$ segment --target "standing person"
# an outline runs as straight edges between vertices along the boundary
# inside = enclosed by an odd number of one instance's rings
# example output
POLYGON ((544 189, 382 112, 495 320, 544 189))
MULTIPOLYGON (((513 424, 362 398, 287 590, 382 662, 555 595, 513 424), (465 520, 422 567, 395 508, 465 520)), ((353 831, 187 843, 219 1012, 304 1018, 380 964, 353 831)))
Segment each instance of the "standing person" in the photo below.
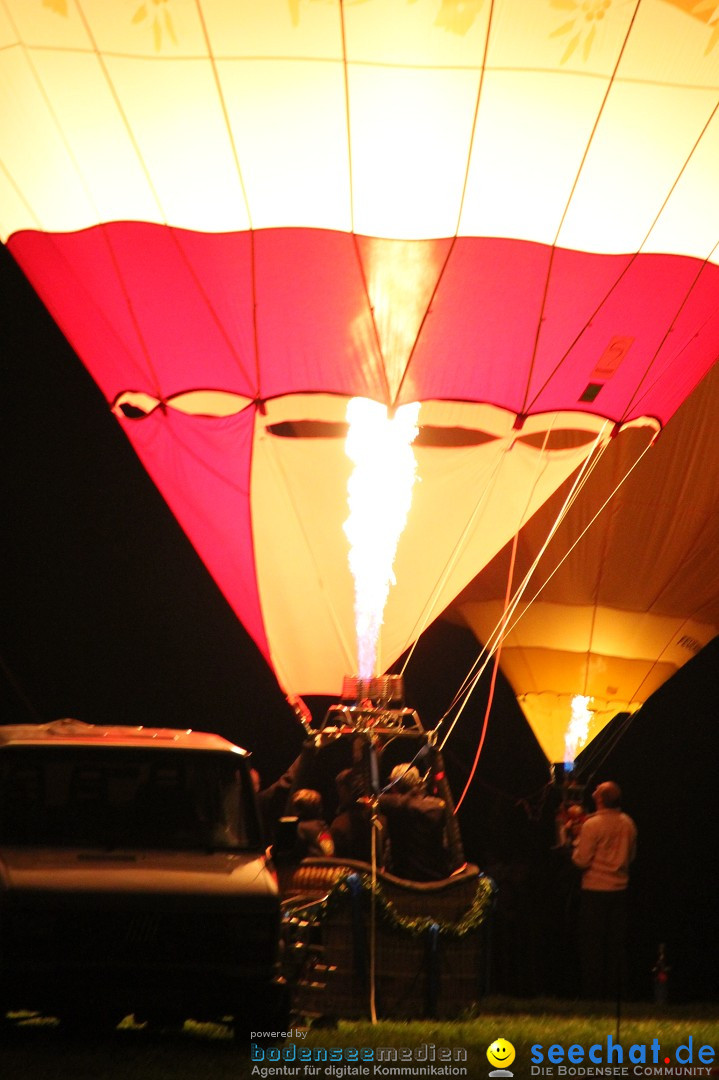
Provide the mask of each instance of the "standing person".
POLYGON ((384 838, 386 823, 382 814, 373 819, 371 800, 367 798, 357 798, 353 784, 353 769, 343 769, 335 778, 338 801, 337 813, 330 826, 336 857, 352 859, 372 863, 372 832, 375 831, 375 851, 378 864, 383 865, 384 838))
POLYGON ((389 869, 396 876, 410 880, 429 881, 446 878, 450 872, 450 858, 446 843, 445 826, 446 806, 444 800, 426 794, 418 769, 407 762, 395 767, 389 775, 393 790, 379 796, 379 808, 387 819, 390 857, 389 869))
POLYGON ((313 789, 302 788, 294 792, 290 801, 290 808, 298 817, 297 832, 296 854, 299 860, 306 857, 332 857, 334 853, 334 845, 328 825, 324 819, 322 800, 320 793, 313 789))
POLYGON ((572 861, 582 872, 579 924, 579 939, 583 997, 601 999, 621 995, 625 976, 625 947, 627 914, 626 899, 630 865, 635 856, 637 831, 633 820, 621 810, 621 791, 616 783, 608 781, 598 785, 593 794, 596 812, 585 819, 579 832, 572 855, 572 861))
POLYGON ((315 739, 308 739, 303 742, 300 754, 280 777, 267 787, 262 787, 262 781, 259 773, 254 767, 250 770, 261 821, 266 841, 271 844, 274 840, 278 821, 287 812, 291 795, 295 790, 309 786, 309 782, 313 774, 317 743, 315 739))

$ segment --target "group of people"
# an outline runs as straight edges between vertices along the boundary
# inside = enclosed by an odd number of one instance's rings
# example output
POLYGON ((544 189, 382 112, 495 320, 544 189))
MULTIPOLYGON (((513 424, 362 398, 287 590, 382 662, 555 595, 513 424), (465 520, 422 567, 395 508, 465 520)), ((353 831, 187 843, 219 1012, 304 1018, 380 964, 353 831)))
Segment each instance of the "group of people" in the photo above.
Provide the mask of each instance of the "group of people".
POLYGON ((352 769, 340 771, 335 780, 338 798, 337 812, 329 826, 323 817, 321 796, 316 790, 302 788, 295 791, 290 800, 290 809, 297 817, 298 855, 303 856, 332 856, 369 862, 374 858, 378 866, 404 879, 418 881, 440 880, 450 875, 451 869, 445 826, 446 809, 444 799, 427 793, 419 770, 411 763, 403 763, 392 769, 387 787, 374 803, 369 797, 355 794, 352 769))
POLYGON ((330 823, 325 820, 321 794, 313 788, 295 787, 298 771, 296 764, 269 789, 261 790, 257 779, 259 805, 269 831, 284 811, 297 819, 295 857, 335 857, 371 862, 374 857, 378 866, 402 878, 418 881, 440 880, 453 872, 446 833, 446 806, 443 799, 428 793, 419 770, 412 763, 402 763, 392 769, 386 788, 375 801, 356 791, 354 770, 346 768, 336 776, 337 810, 330 823))
MULTIPOLYGON (((425 882, 447 878, 454 870, 447 835, 447 814, 444 800, 428 792, 418 768, 409 762, 393 767, 383 792, 374 801, 356 790, 356 772, 348 768, 336 775, 337 811, 330 823, 325 820, 322 798, 318 790, 297 784, 303 780, 300 759, 268 789, 260 790, 257 776, 259 806, 270 836, 278 819, 285 813, 297 818, 295 857, 335 857, 369 862, 374 858, 378 866, 403 879, 425 882)), ((630 865, 636 854, 637 830, 633 820, 621 810, 621 791, 615 782, 601 782, 593 792, 595 812, 571 822, 564 838, 574 866, 582 872, 579 918, 579 949, 583 994, 588 997, 602 998, 621 993, 624 976, 627 908, 626 901, 630 865)))

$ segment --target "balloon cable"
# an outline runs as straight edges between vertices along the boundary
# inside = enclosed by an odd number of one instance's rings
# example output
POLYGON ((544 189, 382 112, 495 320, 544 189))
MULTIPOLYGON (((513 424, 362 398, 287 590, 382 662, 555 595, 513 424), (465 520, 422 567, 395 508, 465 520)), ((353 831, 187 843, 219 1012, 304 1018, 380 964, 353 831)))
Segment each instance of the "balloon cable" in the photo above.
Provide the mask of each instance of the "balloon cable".
MULTIPOLYGON (((568 549, 528 602, 525 608, 514 621, 511 625, 507 627, 505 633, 511 632, 520 621, 525 611, 529 609, 569 556, 620 489, 640 463, 647 452, 651 449, 651 441, 644 449, 617 484, 573 543, 568 549)), ((590 774, 590 778, 619 740, 626 732, 637 712, 627 717, 606 746, 601 748, 605 751, 590 774)), ((587 757, 584 761, 589 764, 593 757, 587 757)))
POLYGON ((582 753, 582 760, 576 771, 583 780, 586 775, 586 784, 589 785, 597 771, 625 734, 640 711, 636 710, 632 713, 628 713, 614 728, 600 748, 596 743, 592 743, 590 748, 582 753))
POLYGON ((400 674, 404 675, 412 657, 420 637, 432 619, 438 597, 440 596, 446 582, 460 556, 466 541, 487 499, 496 480, 503 461, 503 454, 499 454, 491 472, 479 496, 460 536, 448 558, 435 586, 426 603, 424 609, 411 633, 412 643, 401 669, 400 674))
POLYGON ((372 804, 371 816, 371 896, 370 919, 370 1018, 373 1025, 377 1024, 376 1001, 376 949, 377 945, 376 934, 377 878, 377 831, 379 827, 379 820, 377 811, 378 801, 378 796, 374 795, 372 804))
MULTIPOLYGON (((623 485, 651 447, 651 442, 643 451, 610 493, 576 539, 571 545, 528 602, 526 610, 536 601, 546 586, 556 574, 564 563, 623 485)), ((523 612, 516 619, 507 630, 513 630, 521 619, 523 612)), ((598 462, 599 458, 597 458, 589 475, 598 462)), ((579 493, 578 491, 572 500, 574 502, 579 493)), ((532 569, 536 567, 537 559, 532 569)), ((543 547, 540 558, 544 551, 543 547)))
MULTIPOLYGON (((472 766, 463 790, 455 807, 455 814, 458 812, 465 798, 474 778, 481 754, 486 736, 491 709, 493 703, 502 645, 501 638, 494 655, 494 662, 488 698, 480 737, 472 766)), ((509 606, 519 537, 519 529, 514 534, 504 602, 504 610, 503 619, 509 606)))
MULTIPOLYGON (((524 610, 528 609, 536 600, 578 544, 641 461, 644 455, 651 447, 651 442, 627 471, 577 538, 565 553, 528 602, 524 610)), ((547 544, 573 504, 587 480, 598 463, 605 448, 596 456, 582 484, 570 498, 563 508, 548 537, 549 538, 519 589, 523 591, 537 564, 546 549, 547 544)), ((514 629, 523 616, 523 612, 506 628, 505 634, 514 629)), ((496 627, 489 638, 485 649, 490 648, 493 642, 494 635, 498 632, 496 627)), ((475 664, 479 662, 483 654, 483 650, 475 664)), ((456 702, 457 698, 450 707, 450 710, 456 702)), ((513 607, 518 606, 513 602, 513 607)))
MULTIPOLYGON (((458 810, 473 779, 485 738, 490 708, 493 701, 495 685, 502 643, 507 634, 513 630, 521 619, 524 613, 536 600, 548 583, 620 489, 651 447, 651 442, 644 449, 607 497, 577 538, 534 594, 518 617, 509 625, 508 612, 516 610, 517 603, 561 521, 576 498, 580 489, 576 484, 566 501, 540 552, 509 605, 505 595, 505 609, 502 618, 490 637, 488 644, 475 662, 475 667, 486 649, 487 653, 486 660, 466 691, 466 697, 440 747, 443 748, 452 732, 477 682, 483 673, 492 655, 495 659, 489 697, 480 741, 470 775, 457 805, 458 810)), ((627 730, 634 719, 635 713, 625 719, 604 750, 601 758, 595 765, 590 777, 627 730)), ((606 448, 606 443, 586 473, 582 486, 595 467, 606 448)), ((510 582, 516 550, 514 545, 512 553, 512 566, 508 580, 510 582)))
MULTIPOLYGON (((600 432, 581 469, 587 474, 583 477, 579 476, 547 538, 543 547, 533 565, 519 587, 510 605, 512 614, 515 610, 537 565, 556 530, 576 498, 591 472, 595 467, 603 452, 603 446, 598 456, 595 452, 602 434, 600 432)), ((482 649, 440 723, 446 718, 465 692, 471 680, 472 690, 476 684, 476 679, 471 679, 486 653, 487 657, 476 678, 481 677, 491 657, 495 639, 505 631, 505 624, 509 622, 510 615, 506 612, 495 627, 482 649)), ((525 519, 523 515, 517 530, 522 528, 525 519)), ((531 500, 531 494, 525 508, 525 515, 531 500)))
MULTIPOLYGON (((459 701, 464 698, 440 746, 440 751, 444 747, 487 665, 497 649, 504 636, 517 624, 521 615, 509 626, 510 620, 513 616, 536 568, 559 527, 606 447, 602 442, 606 425, 603 425, 572 486, 545 540, 525 576, 478 656, 460 688, 449 707, 438 723, 438 729, 459 701)), ((541 589, 533 596, 533 601, 539 594, 541 589)))
MULTIPOLYGON (((426 628, 435 611, 437 599, 441 594, 446 582, 461 554, 465 543, 495 483, 506 453, 512 450, 515 436, 497 457, 491 472, 458 540, 449 557, 433 591, 427 601, 424 608, 411 633, 412 642, 400 672, 404 675, 421 635, 426 628)), ((524 523, 542 468, 538 472, 524 508, 517 530, 518 532, 524 523)), ((460 698, 474 668, 483 655, 481 651, 478 659, 456 694, 445 715, 451 710, 460 698)), ((557 418, 555 414, 546 433, 541 449, 540 462, 545 454, 548 440, 553 430, 557 418)), ((606 428, 606 423, 602 428, 585 461, 594 453, 598 442, 606 428)))

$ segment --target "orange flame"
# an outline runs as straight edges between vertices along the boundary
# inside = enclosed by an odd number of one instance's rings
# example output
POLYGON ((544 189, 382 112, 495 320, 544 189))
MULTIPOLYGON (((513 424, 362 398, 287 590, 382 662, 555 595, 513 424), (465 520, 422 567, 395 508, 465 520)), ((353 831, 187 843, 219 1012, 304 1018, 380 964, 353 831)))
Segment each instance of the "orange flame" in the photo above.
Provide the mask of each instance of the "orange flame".
POLYGON ((593 716, 593 711, 588 707, 593 700, 592 696, 576 695, 572 698, 571 707, 571 718, 565 736, 565 764, 573 766, 576 756, 588 741, 589 725, 593 716))
POLYGON ((411 503, 416 467, 415 457, 411 445, 418 432, 419 402, 400 406, 390 417, 385 406, 364 398, 354 398, 348 403, 347 414, 349 429, 345 449, 354 467, 348 486, 349 517, 343 526, 350 544, 349 563, 355 584, 355 621, 358 649, 358 673, 361 678, 371 678, 376 672, 379 637, 390 586, 394 582, 393 565, 399 539, 404 528, 411 503))

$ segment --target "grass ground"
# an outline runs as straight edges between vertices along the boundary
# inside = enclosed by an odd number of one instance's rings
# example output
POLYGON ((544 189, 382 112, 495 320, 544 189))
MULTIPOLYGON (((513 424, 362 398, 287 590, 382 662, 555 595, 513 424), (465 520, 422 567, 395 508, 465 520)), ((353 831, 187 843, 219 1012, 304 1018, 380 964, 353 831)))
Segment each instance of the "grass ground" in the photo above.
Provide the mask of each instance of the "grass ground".
MULTIPOLYGON (((357 1075, 370 1078, 385 1075, 370 1063, 365 1074, 348 1070, 345 1048, 405 1048, 415 1058, 426 1051, 431 1062, 432 1046, 466 1050, 466 1061, 454 1063, 467 1071, 453 1074, 473 1080, 488 1076, 487 1047, 499 1037, 512 1042, 517 1054, 511 1069, 516 1080, 538 1076, 597 1076, 591 1065, 571 1066, 565 1058, 563 1067, 588 1070, 562 1073, 557 1063, 552 1074, 531 1072, 530 1047, 540 1043, 546 1052, 550 1044, 590 1046, 599 1043, 604 1051, 608 1037, 621 1043, 628 1077, 652 1075, 651 1043, 657 1038, 660 1052, 656 1069, 677 1068, 676 1050, 691 1038, 696 1077, 710 1074, 696 1071, 699 1046, 710 1045, 719 1053, 719 1009, 715 1006, 685 1006, 659 1010, 647 1005, 626 1005, 617 1030, 616 1010, 557 1001, 522 1001, 489 999, 476 1017, 451 1023, 425 1021, 377 1024, 342 1022, 335 1028, 313 1028, 284 1042, 284 1050, 292 1053, 292 1046, 310 1048, 314 1055, 335 1047, 346 1059, 332 1067, 317 1061, 311 1067, 286 1061, 252 1062, 248 1048, 235 1047, 226 1028, 220 1026, 186 1024, 182 1032, 154 1035, 129 1025, 104 1038, 91 1031, 85 1037, 66 1038, 54 1023, 29 1018, 7 1034, 0 1048, 0 1077, 34 1080, 152 1080, 244 1080, 255 1075, 262 1078, 264 1068, 279 1070, 264 1076, 345 1080, 357 1075), (650 1047, 646 1065, 628 1061, 629 1048, 636 1044, 650 1047)), ((437 1059, 431 1073, 419 1073, 420 1061, 401 1066, 395 1062, 392 1077, 441 1076, 437 1059)), ((719 1066, 715 1060, 714 1075, 719 1074, 719 1066)))

